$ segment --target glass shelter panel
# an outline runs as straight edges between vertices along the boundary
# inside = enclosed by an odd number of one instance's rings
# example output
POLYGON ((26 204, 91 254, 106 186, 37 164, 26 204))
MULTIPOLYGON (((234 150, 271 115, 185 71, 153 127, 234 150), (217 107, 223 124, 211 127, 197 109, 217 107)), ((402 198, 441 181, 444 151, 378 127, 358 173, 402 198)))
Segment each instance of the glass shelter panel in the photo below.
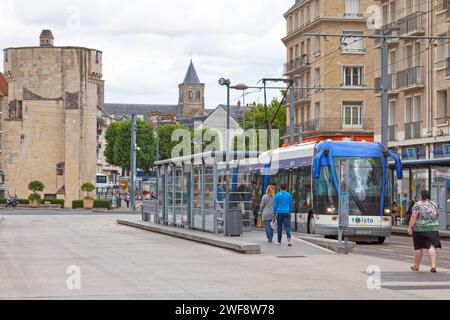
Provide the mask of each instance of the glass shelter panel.
POLYGON ((204 185, 203 189, 204 193, 204 202, 203 200, 204 208, 204 230, 210 232, 215 232, 216 229, 215 226, 216 221, 215 216, 216 216, 215 209, 216 194, 215 179, 214 166, 205 166, 204 175, 204 185))
POLYGON ((192 187, 193 189, 193 221, 192 225, 194 229, 203 230, 203 195, 202 191, 203 185, 203 172, 202 167, 203 166, 199 165, 194 167, 194 179, 192 187))

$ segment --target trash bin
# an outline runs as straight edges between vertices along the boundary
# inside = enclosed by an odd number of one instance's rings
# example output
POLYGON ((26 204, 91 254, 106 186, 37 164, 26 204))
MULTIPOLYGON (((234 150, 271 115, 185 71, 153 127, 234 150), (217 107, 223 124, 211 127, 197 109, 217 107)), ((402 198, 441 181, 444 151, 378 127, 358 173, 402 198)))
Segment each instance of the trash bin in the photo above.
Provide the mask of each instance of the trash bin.
POLYGON ((228 212, 225 223, 226 223, 226 235, 231 236, 241 236, 243 233, 243 223, 242 214, 241 210, 237 209, 230 209, 228 212))

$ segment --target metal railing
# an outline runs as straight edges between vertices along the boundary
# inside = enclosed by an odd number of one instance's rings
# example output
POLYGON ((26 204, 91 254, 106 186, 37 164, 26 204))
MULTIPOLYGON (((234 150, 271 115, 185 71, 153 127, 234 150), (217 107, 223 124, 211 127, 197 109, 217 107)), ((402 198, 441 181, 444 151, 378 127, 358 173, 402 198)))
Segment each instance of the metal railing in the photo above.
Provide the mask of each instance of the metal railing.
POLYGON ((388 126, 388 140, 391 141, 397 141, 397 125, 392 125, 388 126))
POLYGON ((421 137, 421 121, 416 122, 406 123, 405 124, 405 139, 408 140, 413 139, 417 139, 421 137))
POLYGON ((399 20, 398 23, 400 28, 400 32, 402 35, 409 34, 413 33, 417 31, 422 31, 424 30, 422 24, 422 17, 424 14, 424 12, 415 12, 399 20))
POLYGON ((306 67, 310 65, 309 55, 307 54, 305 54, 301 56, 284 64, 284 72, 285 74, 293 71, 298 69, 306 67))
POLYGON ((342 130, 374 130, 374 119, 370 118, 363 118, 360 123, 350 124, 346 124, 346 119, 342 118, 319 118, 300 123, 296 125, 296 133, 301 126, 304 133, 319 132, 335 131, 342 130))
POLYGON ((398 72, 397 79, 397 86, 400 90, 400 88, 405 88, 416 85, 422 85, 424 84, 423 77, 423 69, 425 69, 421 66, 417 66, 415 67, 409 68, 398 72))
MULTIPOLYGON (((394 23, 390 23, 383 26, 379 29, 375 30, 374 35, 381 35, 398 36, 399 34, 398 27, 398 23, 396 22, 392 22, 394 23)), ((376 38, 375 41, 375 45, 378 46, 381 44, 382 40, 381 38, 376 38)), ((392 41, 392 39, 387 40, 390 41, 392 41)))
MULTIPOLYGON (((388 75, 388 90, 392 92, 396 91, 397 90, 397 86, 398 80, 397 73, 392 73, 388 75)), ((374 79, 375 85, 375 92, 376 94, 380 94, 382 93, 381 78, 382 77, 378 77, 374 79)))

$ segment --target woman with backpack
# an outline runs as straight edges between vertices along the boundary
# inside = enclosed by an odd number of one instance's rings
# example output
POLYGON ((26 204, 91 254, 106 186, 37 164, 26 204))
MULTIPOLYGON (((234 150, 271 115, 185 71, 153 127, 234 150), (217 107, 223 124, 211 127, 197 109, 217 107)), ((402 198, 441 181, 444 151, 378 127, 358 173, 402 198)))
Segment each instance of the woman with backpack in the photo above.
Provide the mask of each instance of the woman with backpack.
POLYGON ((272 184, 267 187, 266 194, 263 196, 260 207, 261 209, 260 214, 264 223, 264 227, 267 235, 268 243, 272 243, 274 234, 273 230, 271 226, 271 223, 275 217, 273 213, 273 208, 275 192, 275 188, 272 184))
POLYGON ((420 265, 423 255, 423 250, 427 249, 429 253, 432 273, 436 273, 437 248, 442 248, 439 233, 439 211, 436 205, 431 200, 430 192, 425 190, 421 192, 422 200, 415 204, 413 208, 408 230, 409 235, 413 236, 414 247, 415 251, 414 260, 414 265, 410 269, 415 272, 420 272, 420 265))

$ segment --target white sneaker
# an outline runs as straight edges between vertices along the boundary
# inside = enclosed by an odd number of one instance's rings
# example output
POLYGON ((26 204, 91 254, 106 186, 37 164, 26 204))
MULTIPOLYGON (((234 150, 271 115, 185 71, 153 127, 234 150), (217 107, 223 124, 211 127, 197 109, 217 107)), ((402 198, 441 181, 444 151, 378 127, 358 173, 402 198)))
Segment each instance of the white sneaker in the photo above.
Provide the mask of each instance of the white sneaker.
POLYGON ((281 242, 277 242, 277 245, 281 245, 281 242))

